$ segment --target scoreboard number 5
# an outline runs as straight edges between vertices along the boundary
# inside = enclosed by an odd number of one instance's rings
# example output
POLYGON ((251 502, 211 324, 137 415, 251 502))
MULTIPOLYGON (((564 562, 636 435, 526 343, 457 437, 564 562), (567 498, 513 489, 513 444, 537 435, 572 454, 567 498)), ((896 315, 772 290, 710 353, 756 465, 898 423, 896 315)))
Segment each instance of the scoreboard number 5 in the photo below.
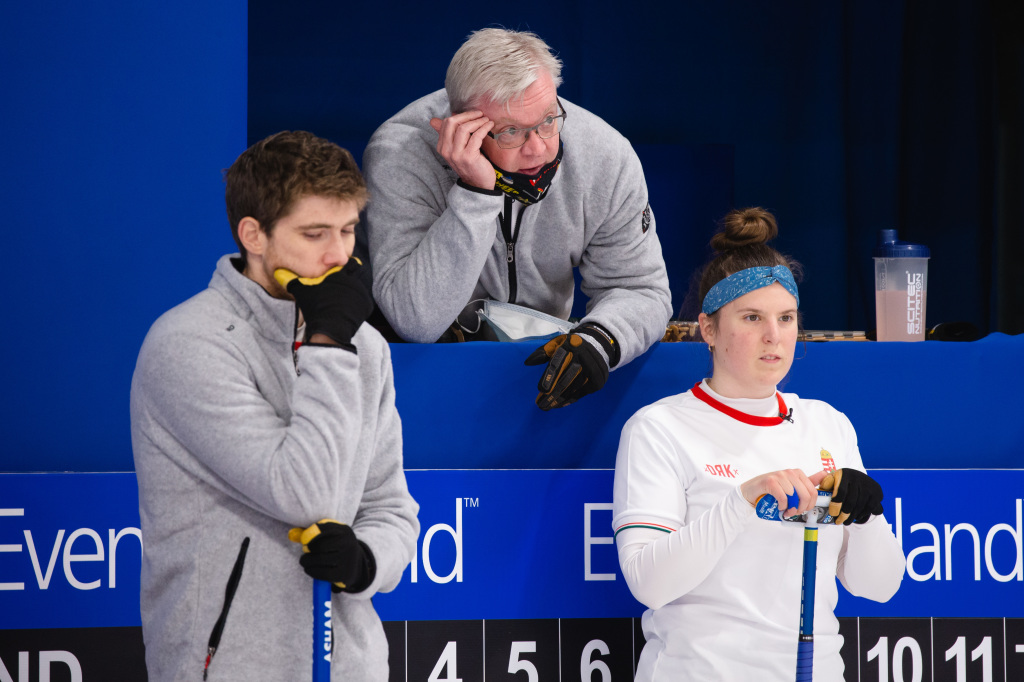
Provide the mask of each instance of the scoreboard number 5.
POLYGON ((508 670, 511 675, 521 671, 526 671, 528 682, 539 682, 539 675, 536 667, 531 661, 524 659, 520 659, 520 655, 524 653, 536 653, 536 642, 512 642, 511 647, 508 670))

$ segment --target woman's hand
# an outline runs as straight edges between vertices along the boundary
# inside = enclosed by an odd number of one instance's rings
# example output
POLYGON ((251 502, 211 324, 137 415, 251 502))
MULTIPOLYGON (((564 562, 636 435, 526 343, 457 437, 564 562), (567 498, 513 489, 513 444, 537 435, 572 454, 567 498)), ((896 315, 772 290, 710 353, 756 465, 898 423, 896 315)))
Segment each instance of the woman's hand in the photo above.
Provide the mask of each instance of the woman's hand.
POLYGON ((818 497, 817 487, 826 474, 824 470, 808 476, 800 469, 786 469, 763 474, 747 481, 740 485, 741 494, 752 506, 756 505, 758 499, 764 495, 772 495, 778 502, 780 513, 784 519, 809 511, 816 505, 818 497), (788 497, 795 494, 799 497, 799 506, 789 508, 788 497))

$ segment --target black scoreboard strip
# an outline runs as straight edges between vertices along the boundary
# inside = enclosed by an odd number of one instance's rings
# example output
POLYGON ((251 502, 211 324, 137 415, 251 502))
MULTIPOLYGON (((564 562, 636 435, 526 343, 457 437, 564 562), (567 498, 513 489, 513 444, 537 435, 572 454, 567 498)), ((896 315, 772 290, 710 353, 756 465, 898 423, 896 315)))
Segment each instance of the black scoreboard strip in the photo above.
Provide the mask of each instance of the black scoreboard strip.
MULTIPOLYGON (((390 621, 383 623, 391 650, 389 682, 605 682, 632 679, 643 644, 639 618, 569 619, 441 621, 390 621)), ((839 618, 847 682, 1024 682, 1024 618, 839 618)), ((146 682, 141 627, 15 630, 0 631, 0 679, 38 681, 41 665, 48 668, 51 682, 146 682)))
MULTIPOLYGON (((609 682, 613 680, 631 680, 644 642, 639 618, 614 619, 498 620, 474 621, 396 621, 384 623, 391 650, 389 682, 609 682)), ((972 618, 840 618, 840 631, 844 638, 843 654, 846 682, 1024 682, 1024 619, 972 618)))

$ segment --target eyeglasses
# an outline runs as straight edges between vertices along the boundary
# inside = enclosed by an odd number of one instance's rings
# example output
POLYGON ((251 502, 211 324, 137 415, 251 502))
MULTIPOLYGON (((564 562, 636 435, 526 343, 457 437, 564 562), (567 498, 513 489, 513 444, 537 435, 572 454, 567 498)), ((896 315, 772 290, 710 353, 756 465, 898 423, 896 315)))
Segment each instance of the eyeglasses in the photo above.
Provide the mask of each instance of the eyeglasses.
POLYGON ((561 113, 557 115, 550 115, 537 125, 526 128, 509 128, 499 133, 487 132, 488 136, 494 139, 499 147, 505 149, 513 149, 524 145, 531 130, 541 139, 548 139, 560 133, 567 115, 560 101, 555 98, 561 113))

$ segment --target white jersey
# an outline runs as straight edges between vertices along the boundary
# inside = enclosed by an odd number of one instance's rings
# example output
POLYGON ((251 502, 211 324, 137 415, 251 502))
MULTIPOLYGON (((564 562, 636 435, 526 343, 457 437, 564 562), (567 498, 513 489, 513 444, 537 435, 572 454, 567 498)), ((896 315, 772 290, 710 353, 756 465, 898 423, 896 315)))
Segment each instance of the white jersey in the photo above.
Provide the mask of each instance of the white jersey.
MULTIPOLYGON (((760 520, 738 490, 741 483, 760 474, 795 467, 810 475, 824 469, 863 468, 855 431, 846 416, 825 403, 782 393, 792 419, 768 427, 741 422, 688 393, 663 399, 638 411, 623 427, 616 465, 613 521, 622 569, 633 595, 648 607, 641 622, 647 641, 637 671, 636 680, 792 680, 795 674, 799 624, 803 542, 802 524, 760 520)), ((886 602, 897 590, 905 565, 903 554, 883 515, 860 525, 823 527, 818 536, 814 637, 814 680, 843 680, 842 641, 834 611, 838 596, 837 575, 851 594, 886 602)), ((780 407, 775 396, 762 400, 731 400, 715 394, 705 382, 700 388, 715 399, 746 414, 778 417, 780 407)))

